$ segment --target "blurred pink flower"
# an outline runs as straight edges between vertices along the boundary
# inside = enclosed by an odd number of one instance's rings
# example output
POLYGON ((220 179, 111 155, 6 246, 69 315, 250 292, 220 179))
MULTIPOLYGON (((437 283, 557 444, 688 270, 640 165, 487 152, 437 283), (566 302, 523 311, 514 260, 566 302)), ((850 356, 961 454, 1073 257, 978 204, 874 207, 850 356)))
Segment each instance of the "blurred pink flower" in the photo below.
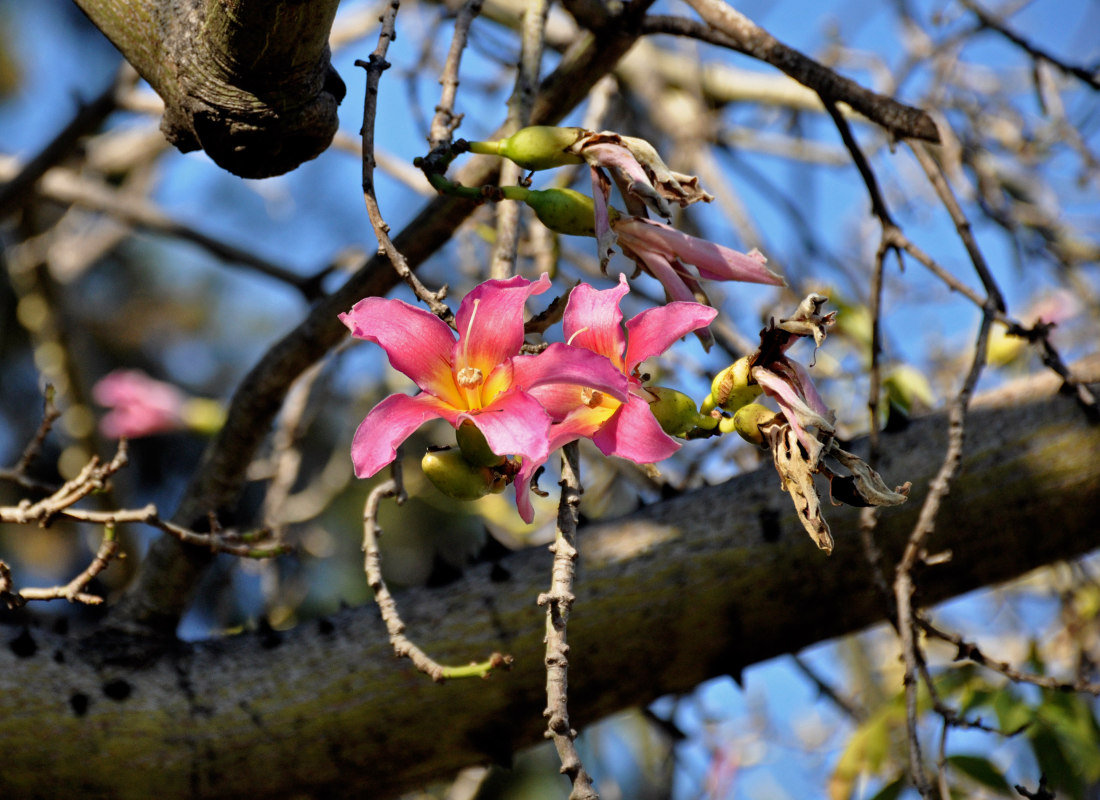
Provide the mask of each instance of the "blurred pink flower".
POLYGON ((135 438, 186 428, 182 413, 188 397, 177 386, 154 379, 140 370, 116 370, 101 378, 92 389, 93 398, 98 404, 111 409, 100 421, 99 427, 103 436, 110 438, 135 438))
MULTIPOLYGON (((394 460, 397 447, 425 421, 441 417, 457 429, 467 419, 479 429, 493 453, 521 457, 523 464, 542 464, 550 451, 550 416, 529 390, 547 382, 566 383, 626 400, 629 389, 628 379, 604 358, 579 348, 556 343, 537 355, 518 355, 524 339, 523 310, 527 297, 545 291, 551 283, 545 274, 534 284, 521 277, 486 281, 465 296, 456 315, 457 342, 450 328, 430 313, 400 301, 374 297, 363 299, 340 318, 356 337, 377 343, 385 350, 392 366, 412 379, 422 391, 414 396, 395 394, 386 398, 369 413, 354 434, 351 451, 357 477, 370 477, 394 460)), ((529 522, 534 514, 527 493, 517 484, 517 505, 523 518, 529 522)))

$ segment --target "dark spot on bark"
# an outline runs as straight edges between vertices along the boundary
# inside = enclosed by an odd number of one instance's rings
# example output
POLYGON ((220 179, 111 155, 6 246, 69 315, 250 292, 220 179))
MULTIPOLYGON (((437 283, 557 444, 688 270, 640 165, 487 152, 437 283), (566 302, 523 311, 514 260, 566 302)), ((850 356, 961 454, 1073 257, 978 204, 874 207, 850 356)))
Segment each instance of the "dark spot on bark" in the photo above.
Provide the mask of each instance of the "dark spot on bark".
POLYGON ((64 636, 68 634, 69 628, 69 620, 65 617, 61 617, 56 620, 53 625, 53 632, 60 636, 64 636))
POLYGON ((494 583, 502 583, 511 579, 511 573, 499 563, 494 563, 491 568, 490 573, 490 580, 494 583))
POLYGON ((64 653, 60 650, 55 650, 53 654, 53 659, 55 663, 60 664, 65 663, 65 657, 64 653))
POLYGON ((763 541, 767 543, 776 543, 781 537, 781 528, 779 522, 779 514, 775 509, 765 508, 760 511, 759 516, 763 541))
POLYGON ((19 658, 27 658, 31 657, 37 652, 38 646, 31 635, 28 628, 24 627, 20 634, 9 642, 9 646, 14 655, 19 658))
POLYGON ((115 679, 103 684, 102 689, 105 696, 117 702, 125 701, 132 693, 133 689, 132 685, 124 679, 115 679))
POLYGON ((318 620, 317 627, 319 633, 323 635, 331 635, 335 630, 335 625, 328 619, 322 618, 318 620))
POLYGON ((77 692, 73 694, 69 699, 69 703, 76 717, 80 717, 84 716, 88 709, 90 702, 90 698, 85 694, 77 692))

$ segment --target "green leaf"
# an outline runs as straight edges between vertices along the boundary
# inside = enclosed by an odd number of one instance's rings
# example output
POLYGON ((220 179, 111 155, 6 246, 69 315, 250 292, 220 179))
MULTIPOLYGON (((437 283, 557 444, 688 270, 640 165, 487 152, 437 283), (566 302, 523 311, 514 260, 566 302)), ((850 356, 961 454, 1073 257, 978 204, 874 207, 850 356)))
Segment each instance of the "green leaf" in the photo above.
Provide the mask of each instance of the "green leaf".
POLYGON ((948 764, 978 783, 1001 794, 1012 797, 1016 795, 1005 778, 990 760, 981 756, 958 754, 947 757, 948 764))

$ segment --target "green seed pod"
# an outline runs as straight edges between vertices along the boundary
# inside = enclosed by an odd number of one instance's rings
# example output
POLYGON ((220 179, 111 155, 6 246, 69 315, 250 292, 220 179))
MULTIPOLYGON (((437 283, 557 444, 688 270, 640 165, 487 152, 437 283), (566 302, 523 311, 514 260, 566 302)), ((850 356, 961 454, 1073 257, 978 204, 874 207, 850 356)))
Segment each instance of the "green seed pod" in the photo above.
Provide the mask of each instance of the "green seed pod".
POLYGON ((533 190, 527 193, 524 202, 533 209, 539 220, 550 229, 558 233, 569 235, 595 237, 595 217, 593 200, 582 193, 569 189, 553 189, 533 190))
POLYGON ((504 463, 506 457, 495 454, 490 448, 482 432, 471 421, 465 420, 456 431, 456 439, 463 456, 468 463, 475 466, 492 467, 498 466, 504 463))
POLYGON ((762 388, 758 385, 750 382, 750 373, 751 367, 748 356, 739 359, 731 365, 718 373, 712 381, 711 396, 716 404, 729 411, 733 412, 752 401, 762 393, 762 388))
POLYGON ((736 411, 733 418, 733 427, 740 436, 751 443, 761 446, 765 444, 765 439, 760 430, 760 425, 768 423, 775 418, 776 412, 760 404, 750 403, 743 406, 736 411))
POLYGON ((496 143, 496 153, 512 161, 524 169, 534 171, 563 166, 584 163, 583 158, 566 150, 587 133, 583 128, 544 126, 530 126, 521 129, 509 137, 496 143))
POLYGON ((441 450, 430 450, 423 456, 421 464, 423 472, 439 491, 451 498, 461 500, 476 500, 492 492, 497 478, 490 468, 473 465, 466 461, 461 451, 455 447, 441 450))
POLYGON ((699 425, 703 420, 693 399, 677 390, 660 386, 646 387, 646 391, 657 398, 648 404, 654 416, 664 431, 671 436, 682 436, 699 425))

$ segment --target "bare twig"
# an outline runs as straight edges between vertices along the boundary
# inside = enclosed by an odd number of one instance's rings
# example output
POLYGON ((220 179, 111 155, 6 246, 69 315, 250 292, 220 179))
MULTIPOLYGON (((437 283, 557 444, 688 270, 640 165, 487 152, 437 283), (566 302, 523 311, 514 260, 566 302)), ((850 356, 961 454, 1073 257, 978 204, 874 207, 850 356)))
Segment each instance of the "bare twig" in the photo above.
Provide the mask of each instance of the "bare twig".
POLYGON ((953 645, 957 648, 956 660, 968 660, 1002 675, 1014 682, 1032 684, 1043 688, 1084 693, 1100 697, 1100 683, 1089 681, 1080 676, 1072 681, 1063 681, 1051 676, 1038 675, 1020 670, 1005 662, 994 660, 987 657, 975 643, 966 639, 959 634, 944 630, 918 614, 916 622, 926 634, 953 645))
POLYGON ((380 252, 385 254, 395 270, 421 300, 441 319, 453 326, 453 315, 449 308, 442 302, 447 290, 445 286, 435 292, 429 291, 414 274, 407 260, 394 244, 389 235, 389 226, 383 219, 375 193, 373 177, 374 165, 374 132, 378 90, 381 74, 391 65, 384 59, 390 43, 395 37, 395 22, 400 3, 396 0, 391 0, 383 17, 378 45, 367 61, 356 60, 355 64, 365 69, 367 78, 364 100, 364 119, 362 129, 362 185, 366 207, 379 244, 380 252))
POLYGON ((965 430, 965 420, 971 394, 985 364, 989 331, 994 315, 991 301, 984 310, 975 346, 972 364, 962 387, 949 407, 948 444, 941 467, 932 481, 918 518, 897 568, 894 583, 898 633, 901 638, 905 670, 904 679, 909 750, 909 765, 911 778, 923 797, 931 797, 931 789, 922 764, 917 727, 917 684, 918 664, 922 661, 917 640, 915 617, 912 604, 914 590, 913 569, 924 556, 924 544, 934 528, 936 516, 961 461, 965 430))
POLYGON ((57 487, 47 486, 29 477, 26 472, 40 452, 43 442, 61 413, 54 403, 55 389, 50 385, 46 385, 44 393, 44 402, 42 419, 35 434, 25 448, 17 464, 12 469, 0 469, 0 479, 14 482, 24 488, 39 491, 45 490, 52 491, 57 487))
MULTIPOLYGON (((405 494, 398 477, 393 477, 376 486, 368 496, 363 512, 364 530, 363 547, 364 555, 364 568, 368 584, 371 588, 385 624, 394 653, 399 657, 409 658, 415 667, 433 680, 440 683, 449 678, 472 677, 487 677, 495 669, 510 666, 512 658, 495 652, 485 661, 464 666, 445 666, 435 661, 409 639, 405 634, 405 625, 401 619, 394 599, 383 578, 381 570, 381 555, 378 542, 381 531, 376 522, 379 507, 382 499, 392 497, 399 503, 404 502, 405 494)), ((399 476, 398 468, 393 471, 399 476)))
POLYGON ((960 0, 961 4, 977 17, 982 27, 996 32, 1026 52, 1034 59, 1047 62, 1064 73, 1076 77, 1095 90, 1100 90, 1100 79, 1097 75, 1097 70, 1067 63, 1035 45, 1007 27, 1004 22, 994 17, 972 0, 960 0))
MULTIPOLYGON (((505 130, 510 132, 520 129, 529 123, 539 80, 541 62, 545 41, 545 27, 549 6, 548 0, 531 0, 523 13, 520 57, 514 89, 508 103, 509 109, 505 130)), ((505 279, 515 272, 521 203, 499 203, 496 209, 496 235, 489 272, 490 278, 505 279)), ((500 186, 517 183, 521 172, 515 164, 508 162, 501 166, 500 186)))
POLYGON ((442 89, 440 101, 435 110, 429 133, 429 145, 432 150, 449 146, 454 132, 461 123, 462 115, 456 115, 454 109, 459 79, 459 71, 462 55, 467 43, 470 26, 481 10, 484 0, 468 0, 457 14, 450 48, 439 79, 442 89))
POLYGON ((579 477, 579 446, 574 442, 562 447, 562 488, 554 543, 550 547, 554 557, 550 591, 539 595, 538 603, 547 609, 546 630, 547 709, 543 712, 549 721, 545 736, 553 741, 562 765, 561 771, 569 777, 573 786, 569 800, 598 800, 598 795, 581 761, 574 742, 577 733, 571 726, 567 709, 568 667, 567 621, 575 598, 572 591, 577 553, 575 544, 581 489, 579 477))
POLYGON ((128 64, 105 90, 88 103, 81 103, 72 119, 41 151, 21 167, 20 171, 0 188, 0 219, 22 202, 42 175, 69 154, 81 138, 97 129, 111 112, 116 108, 116 97, 123 80, 132 81, 135 74, 128 64))

